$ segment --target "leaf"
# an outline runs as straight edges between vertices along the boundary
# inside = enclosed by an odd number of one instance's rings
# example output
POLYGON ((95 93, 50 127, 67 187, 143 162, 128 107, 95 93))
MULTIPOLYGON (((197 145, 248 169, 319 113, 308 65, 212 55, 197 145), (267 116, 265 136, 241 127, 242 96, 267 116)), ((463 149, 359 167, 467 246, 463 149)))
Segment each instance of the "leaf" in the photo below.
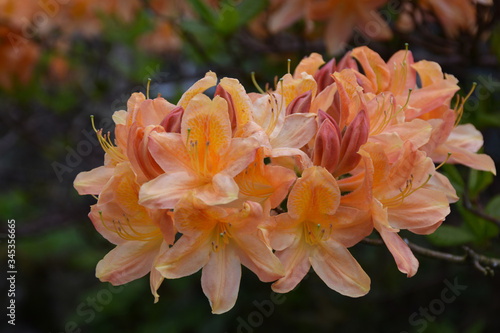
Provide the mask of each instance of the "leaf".
POLYGON ((202 20, 211 25, 215 25, 217 20, 216 14, 214 12, 210 7, 206 5, 204 1, 198 0, 188 0, 188 1, 195 12, 200 16, 202 20))
POLYGON ((485 212, 489 215, 498 219, 500 219, 500 195, 496 195, 492 200, 490 200, 485 209, 485 212))
POLYGON ((497 236, 499 232, 499 228, 493 223, 478 216, 472 212, 466 209, 461 203, 457 203, 457 207, 466 225, 476 236, 476 242, 482 243, 488 239, 492 238, 497 236))
POLYGON ((480 193, 490 185, 493 181, 493 177, 492 173, 483 171, 479 171, 471 168, 469 175, 469 198, 472 200, 476 199, 480 193))
POLYGON ((238 6, 238 10, 240 14, 239 17, 240 25, 244 25, 254 17, 266 8, 268 8, 268 0, 246 0, 241 2, 238 6))
POLYGON ((225 35, 228 35, 234 32, 239 26, 240 21, 239 17, 239 13, 235 7, 227 4, 223 4, 219 14, 218 20, 216 21, 214 26, 216 30, 225 35))
POLYGON ((464 244, 471 242, 475 240, 475 235, 465 228, 461 228, 453 226, 446 225, 442 225, 432 234, 428 235, 427 237, 432 244, 439 246, 456 246, 464 244))

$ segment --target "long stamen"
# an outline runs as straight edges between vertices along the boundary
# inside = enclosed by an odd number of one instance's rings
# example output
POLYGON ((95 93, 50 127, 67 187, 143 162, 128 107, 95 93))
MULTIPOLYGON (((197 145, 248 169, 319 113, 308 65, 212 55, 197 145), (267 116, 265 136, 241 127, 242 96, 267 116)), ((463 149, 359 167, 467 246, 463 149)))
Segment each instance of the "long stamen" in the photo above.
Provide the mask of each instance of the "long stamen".
POLYGON ((149 98, 149 92, 150 88, 151 78, 148 78, 147 89, 146 94, 148 100, 149 98))
POLYGON ((451 152, 448 152, 446 159, 435 168, 435 170, 437 170, 443 166, 448 161, 452 154, 451 152))
POLYGON ((410 179, 406 181, 406 186, 404 190, 400 190, 400 193, 391 198, 387 199, 380 200, 384 207, 395 207, 399 206, 403 203, 405 198, 416 192, 418 190, 426 185, 429 181, 432 176, 430 173, 427 179, 423 184, 418 187, 414 189, 413 188, 413 176, 412 174, 410 179))
POLYGON ((104 151, 114 160, 118 162, 126 161, 127 157, 111 142, 110 134, 108 131, 108 134, 102 135, 102 128, 101 130, 97 130, 95 126, 94 119, 94 115, 90 115, 91 119, 92 126, 94 130, 95 131, 99 142, 104 151))
MULTIPOLYGON (((473 82, 472 88, 466 96, 467 97, 461 98, 460 104, 459 102, 458 104, 458 99, 454 110, 456 114, 456 118, 455 122, 454 127, 458 126, 462 118, 463 114, 463 110, 465 103, 472 94, 474 91, 477 85, 477 83, 475 82, 473 82)), ((457 94, 457 99, 459 98, 457 94)))
POLYGON ((252 82, 256 88, 261 94, 265 94, 265 93, 262 89, 258 84, 255 77, 255 72, 251 72, 251 76, 252 82))

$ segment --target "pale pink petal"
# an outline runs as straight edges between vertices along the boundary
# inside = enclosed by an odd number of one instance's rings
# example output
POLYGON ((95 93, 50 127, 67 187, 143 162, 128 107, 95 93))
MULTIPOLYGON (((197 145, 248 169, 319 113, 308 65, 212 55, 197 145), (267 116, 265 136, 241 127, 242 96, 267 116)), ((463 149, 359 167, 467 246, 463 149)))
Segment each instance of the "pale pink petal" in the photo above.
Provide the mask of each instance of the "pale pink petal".
POLYGON ((278 135, 270 140, 271 146, 274 148, 279 148, 283 147, 290 148, 301 148, 311 140, 317 131, 316 115, 309 113, 307 114, 293 114, 286 117, 282 128, 278 135))
POLYGON ((161 133, 153 131, 150 135, 148 145, 150 153, 158 164, 166 173, 179 172, 187 169, 191 169, 191 162, 186 149, 185 144, 182 140, 181 135, 177 133, 161 133))
POLYGON ((119 285, 127 283, 143 276, 150 272, 154 260, 160 248, 161 242, 161 238, 157 241, 130 241, 120 244, 107 254, 98 264, 96 268, 96 276, 102 281, 107 281, 115 285, 119 285))
POLYGON ((309 249, 306 247, 303 239, 300 236, 291 246, 282 251, 278 251, 275 253, 282 263, 285 270, 285 276, 272 284, 272 291, 279 293, 286 293, 294 289, 309 271, 311 265, 308 259, 309 253, 309 249))
POLYGON ((193 237, 181 236, 172 247, 163 252, 156 260, 155 266, 162 276, 169 279, 179 278, 191 275, 195 273, 208 263, 210 254, 212 250, 209 238, 199 234, 193 237))
POLYGON ((387 229, 382 227, 379 231, 387 247, 393 256, 397 264, 399 270, 403 273, 407 274, 407 277, 411 277, 416 273, 418 269, 419 263, 408 246, 399 236, 396 232, 387 229))
POLYGON ((309 259, 313 268, 316 273, 327 285, 327 286, 343 295, 354 297, 359 297, 367 294, 370 288, 370 279, 358 263, 344 246, 337 242, 331 239, 320 243, 313 249, 309 259))
POLYGON ((233 178, 223 173, 220 173, 215 175, 210 183, 198 187, 194 190, 195 196, 203 201, 208 205, 212 205, 225 204, 232 202, 238 198, 239 189, 237 184, 233 178))
POLYGON ((210 254, 210 259, 207 264, 203 267, 201 282, 203 291, 209 300, 212 309, 212 313, 219 314, 229 311, 234 305, 236 301, 238 293, 241 276, 241 265, 238 257, 233 249, 226 247, 226 248, 210 254))
POLYGON ((246 168, 250 163, 254 161, 257 150, 260 144, 256 139, 252 138, 233 138, 227 153, 226 152, 225 157, 220 163, 219 171, 225 174, 234 177, 246 168))
POLYGON ((240 234, 234 239, 238 246, 237 252, 242 264, 248 268, 258 276, 261 281, 266 282, 275 281, 284 275, 284 269, 280 261, 273 253, 270 247, 266 243, 262 231, 258 230, 251 234, 240 234))
POLYGON ((90 171, 84 172, 80 172, 75 179, 73 185, 80 195, 91 194, 96 195, 100 194, 104 186, 109 180, 113 176, 114 168, 102 166, 94 169, 90 171))
POLYGON ((444 219, 450 212, 448 200, 445 193, 424 188, 421 188, 404 199, 404 201, 398 206, 388 208, 388 219, 390 226, 400 229, 422 228, 433 225, 444 219))
POLYGON ((161 175, 154 179, 142 185, 139 194, 139 204, 150 208, 159 209, 172 209, 181 197, 188 192, 197 188, 205 185, 200 178, 192 174, 184 172, 178 172, 174 173, 161 175))

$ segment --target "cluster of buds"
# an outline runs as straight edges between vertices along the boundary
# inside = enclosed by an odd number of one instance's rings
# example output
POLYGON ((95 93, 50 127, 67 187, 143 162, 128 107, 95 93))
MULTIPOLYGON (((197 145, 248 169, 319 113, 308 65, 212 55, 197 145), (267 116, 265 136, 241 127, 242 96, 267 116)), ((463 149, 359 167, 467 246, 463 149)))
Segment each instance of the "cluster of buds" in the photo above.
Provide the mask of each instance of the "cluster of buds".
POLYGON ((73 184, 79 193, 93 195, 98 198, 89 215, 97 231, 117 246, 97 264, 96 276, 118 286, 150 273, 151 291, 158 301, 157 291, 163 280, 188 276, 202 269, 201 285, 214 313, 225 313, 236 303, 242 264, 256 274, 262 282, 272 282, 274 292, 284 293, 294 289, 311 268, 332 290, 356 298, 369 292, 370 279, 348 250, 376 229, 392 254, 399 270, 411 277, 418 271, 418 261, 398 234, 403 228, 417 234, 429 234, 438 228, 450 211, 449 204, 459 199, 448 179, 437 171, 440 163, 459 163, 475 169, 496 172, 490 156, 477 153, 483 142, 481 134, 471 124, 459 125, 465 98, 453 99, 459 89, 454 76, 443 74, 439 65, 425 60, 414 62, 411 52, 406 49, 398 52, 386 63, 378 54, 366 47, 359 47, 346 54, 337 64, 334 59, 325 64, 320 54, 312 54, 300 62, 293 73, 284 74, 271 91, 249 94, 235 78, 218 79, 211 71, 186 91, 176 105, 159 96, 155 100, 136 92, 129 98, 127 110, 114 112, 115 139, 95 129, 105 153, 104 165, 78 175, 73 184), (213 99, 203 91, 216 86, 213 99))

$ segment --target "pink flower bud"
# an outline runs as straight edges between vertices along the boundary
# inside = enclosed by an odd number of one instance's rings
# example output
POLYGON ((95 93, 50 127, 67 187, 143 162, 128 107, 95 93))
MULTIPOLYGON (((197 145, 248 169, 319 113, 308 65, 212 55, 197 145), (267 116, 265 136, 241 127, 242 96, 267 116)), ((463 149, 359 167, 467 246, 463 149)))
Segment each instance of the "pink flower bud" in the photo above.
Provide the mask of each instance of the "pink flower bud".
POLYGON ((328 86, 334 83, 334 79, 330 76, 336 71, 336 62, 335 58, 332 58, 328 63, 321 67, 321 69, 314 74, 314 78, 317 83, 317 91, 318 93, 325 89, 328 86))
POLYGON ((219 96, 226 100, 228 107, 229 118, 231 122, 231 127, 233 134, 237 126, 236 112, 235 111, 234 102, 230 94, 219 84, 216 89, 214 96, 219 96))
POLYGON ((307 91, 298 96, 290 102, 286 109, 286 115, 288 115, 296 113, 309 113, 309 111, 311 104, 312 98, 312 94, 310 90, 307 91))
POLYGON ((164 127, 166 132, 179 133, 181 132, 181 126, 182 118, 184 111, 183 107, 182 106, 178 106, 170 111, 165 117, 160 124, 160 125, 164 127))
POLYGON ((369 133, 369 121, 364 110, 361 110, 356 116, 348 127, 342 139, 340 150, 340 161, 333 175, 337 177, 347 173, 357 166, 362 156, 358 154, 359 148, 367 141, 369 133))
POLYGON ((341 135, 338 126, 334 120, 321 110, 325 117, 320 126, 316 136, 312 158, 314 165, 323 167, 331 173, 336 169, 339 160, 340 152, 340 143, 341 135))

